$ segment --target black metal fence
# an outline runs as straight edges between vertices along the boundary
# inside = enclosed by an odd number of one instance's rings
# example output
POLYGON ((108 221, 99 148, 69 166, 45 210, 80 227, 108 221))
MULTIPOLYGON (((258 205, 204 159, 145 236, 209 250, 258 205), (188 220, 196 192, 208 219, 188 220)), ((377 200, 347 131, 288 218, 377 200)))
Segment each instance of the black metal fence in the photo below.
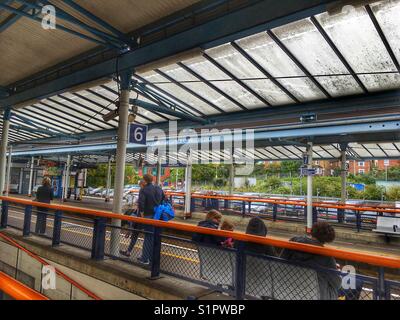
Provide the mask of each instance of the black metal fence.
POLYGON ((11 227, 21 230, 24 236, 34 234, 50 240, 54 247, 62 244, 74 246, 86 250, 90 259, 101 260, 108 257, 116 259, 148 269, 152 278, 157 278, 162 274, 174 276, 224 293, 240 299, 314 300, 380 300, 385 299, 400 300, 400 283, 390 278, 383 268, 376 268, 375 277, 358 274, 352 275, 336 269, 329 269, 318 266, 255 253, 245 248, 245 242, 236 241, 233 249, 196 243, 189 238, 179 237, 166 232, 167 228, 161 228, 135 223, 118 227, 108 223, 107 219, 96 217, 77 217, 70 213, 50 210, 33 209, 32 206, 21 206, 2 201, 1 228, 11 227))

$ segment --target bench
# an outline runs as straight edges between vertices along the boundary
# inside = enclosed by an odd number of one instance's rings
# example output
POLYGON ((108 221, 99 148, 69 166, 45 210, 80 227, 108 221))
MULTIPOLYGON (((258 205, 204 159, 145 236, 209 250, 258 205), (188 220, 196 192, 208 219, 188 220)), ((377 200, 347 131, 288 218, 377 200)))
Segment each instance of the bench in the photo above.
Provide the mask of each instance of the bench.
MULTIPOLYGON (((246 255, 246 296, 261 299, 290 300, 320 300, 320 291, 317 272, 313 269, 296 266, 287 263, 263 259, 264 258, 246 255)), ((204 246, 198 246, 198 251, 200 262, 200 270, 201 278, 211 284, 223 288, 233 290, 235 283, 235 262, 236 256, 235 252, 204 246)))
POLYGON ((373 232, 380 233, 385 235, 386 241, 388 244, 390 241, 390 237, 400 237, 400 218, 392 217, 379 216, 377 219, 377 228, 373 230, 373 232))

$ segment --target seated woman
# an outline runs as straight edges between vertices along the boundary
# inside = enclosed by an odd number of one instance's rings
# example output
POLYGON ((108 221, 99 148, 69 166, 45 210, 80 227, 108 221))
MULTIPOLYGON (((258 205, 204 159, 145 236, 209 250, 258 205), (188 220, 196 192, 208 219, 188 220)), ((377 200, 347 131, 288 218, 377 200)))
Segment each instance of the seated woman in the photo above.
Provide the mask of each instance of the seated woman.
MULTIPOLYGON (((208 213, 205 220, 200 222, 199 222, 198 226, 201 227, 214 229, 218 229, 222 219, 222 215, 219 211, 215 210, 212 210, 208 212, 208 213)), ((224 240, 217 236, 197 233, 193 235, 192 239, 194 242, 214 245, 219 247, 224 240)))
MULTIPOLYGON (((266 237, 268 231, 266 226, 262 219, 255 217, 250 220, 246 230, 246 234, 257 236, 266 237)), ((246 251, 258 254, 264 254, 270 256, 277 256, 275 248, 271 246, 254 243, 246 242, 244 247, 245 251, 246 251)))
MULTIPOLYGON (((308 265, 311 267, 315 267, 324 268, 332 270, 337 270, 337 265, 336 260, 332 257, 291 250, 285 249, 281 254, 281 258, 286 260, 297 261, 308 265)), ((335 238, 335 230, 331 225, 325 222, 318 222, 313 225, 311 233, 311 237, 305 236, 294 237, 290 241, 323 247, 325 243, 333 242, 335 238)), ((339 295, 339 289, 341 286, 341 276, 334 272, 330 272, 318 271, 318 279, 319 283, 321 300, 337 300, 339 295)))

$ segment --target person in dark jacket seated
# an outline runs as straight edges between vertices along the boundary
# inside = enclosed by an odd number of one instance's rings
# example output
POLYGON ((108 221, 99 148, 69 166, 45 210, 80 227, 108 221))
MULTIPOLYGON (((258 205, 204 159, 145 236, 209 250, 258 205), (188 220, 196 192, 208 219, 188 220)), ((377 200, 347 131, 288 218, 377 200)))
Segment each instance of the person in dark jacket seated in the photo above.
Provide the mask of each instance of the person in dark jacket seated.
MULTIPOLYGON (((51 187, 51 182, 50 178, 46 177, 45 177, 42 182, 42 186, 39 187, 36 194, 36 197, 35 201, 43 203, 50 204, 53 199, 53 190, 51 187)), ((42 208, 38 207, 37 218, 35 229, 36 234, 45 234, 46 230, 47 216, 48 209, 46 208, 42 208)))
MULTIPOLYGON (((337 269, 337 265, 336 260, 332 257, 318 255, 304 252, 285 249, 281 254, 282 259, 301 262, 312 267, 319 267, 334 270, 331 272, 326 272, 317 270, 320 290, 320 296, 321 300, 337 300, 339 295, 339 289, 341 286, 341 276, 333 271, 337 269)), ((294 237, 290 241, 307 244, 323 247, 325 243, 333 242, 335 238, 335 230, 331 225, 325 222, 319 222, 313 225, 311 233, 311 237, 305 236, 294 237)))
MULTIPOLYGON (((250 220, 246 230, 246 234, 257 236, 266 237, 268 231, 266 226, 262 219, 255 217, 250 220)), ((258 254, 264 254, 270 256, 277 256, 275 248, 271 246, 261 244, 246 242, 244 246, 245 251, 246 251, 258 254)))
MULTIPOLYGON (((220 224, 222 219, 222 215, 219 211, 215 210, 210 210, 206 216, 206 220, 199 222, 198 226, 218 230, 220 224)), ((218 246, 222 245, 221 244, 225 239, 222 238, 217 236, 198 233, 193 235, 192 240, 195 242, 204 244, 208 244, 218 246)))

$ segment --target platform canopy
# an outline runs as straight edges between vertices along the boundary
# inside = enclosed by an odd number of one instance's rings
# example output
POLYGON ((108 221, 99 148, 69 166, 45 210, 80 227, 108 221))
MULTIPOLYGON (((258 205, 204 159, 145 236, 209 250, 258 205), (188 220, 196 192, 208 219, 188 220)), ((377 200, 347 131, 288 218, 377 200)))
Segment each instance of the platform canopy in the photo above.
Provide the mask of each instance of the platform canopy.
MULTIPOLYGON (((270 1, 242 1, 241 6, 235 1, 206 1, 133 1, 52 1, 61 11, 80 19, 86 25, 62 21, 62 25, 106 43, 105 47, 118 46, 119 56, 99 61, 83 70, 70 70, 62 79, 62 70, 47 82, 34 84, 34 74, 97 47, 95 42, 63 30, 44 31, 38 22, 14 12, 9 7, 32 13, 35 7, 27 1, 2 1, 0 17, 0 70, 0 84, 9 95, 0 100, 0 106, 12 108, 10 140, 19 156, 74 153, 88 159, 113 154, 118 117, 105 122, 103 116, 117 109, 119 90, 118 75, 129 67, 134 69, 131 94, 132 104, 138 106, 136 122, 154 128, 165 128, 170 120, 177 120, 179 128, 253 128, 266 134, 256 141, 255 160, 277 160, 302 159, 306 141, 315 141, 315 159, 336 159, 340 157, 340 144, 349 143, 348 157, 355 159, 400 159, 399 129, 400 85, 400 0, 386 1, 361 1, 362 5, 350 6, 337 5, 335 1, 311 1, 308 7, 292 8, 284 1, 291 11, 283 14, 280 5, 276 4, 276 16, 261 21, 259 10, 270 1), (165 38, 158 35, 155 39, 137 37, 140 28, 188 5, 194 5, 191 15, 202 14, 207 18, 193 26, 181 27, 184 31, 165 38), (244 19, 235 30, 222 30, 223 22, 230 23, 239 16, 244 19), (303 116, 316 115, 316 120, 306 124, 299 119, 303 116), (234 10, 220 11, 228 3, 236 3, 234 10), (159 48, 172 54, 157 57, 159 48), (67 85, 76 85, 60 90, 60 79, 67 85), (22 78, 31 77, 25 88, 22 78), (85 83, 75 80, 81 74, 85 83), (104 36, 99 30, 118 38, 104 36), (96 38, 88 25, 96 29, 96 38), (187 38, 188 45, 180 43, 187 38), (219 28, 211 31, 213 24, 219 28), (102 23, 92 17, 101 18, 102 23)), ((144 151, 137 146, 129 146, 130 161, 144 151)), ((195 156, 224 159, 224 154, 202 154, 195 156)), ((164 21, 164 30, 175 20, 164 21)), ((109 49, 102 49, 104 55, 110 55, 109 49)))

